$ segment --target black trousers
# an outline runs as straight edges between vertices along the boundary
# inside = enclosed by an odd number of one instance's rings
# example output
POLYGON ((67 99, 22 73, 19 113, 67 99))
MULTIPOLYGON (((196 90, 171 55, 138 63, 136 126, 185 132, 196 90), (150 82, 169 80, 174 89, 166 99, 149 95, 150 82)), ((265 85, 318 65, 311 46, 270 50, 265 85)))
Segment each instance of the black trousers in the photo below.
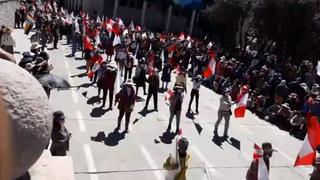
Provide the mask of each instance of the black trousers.
POLYGON ((153 96, 154 102, 154 109, 157 109, 158 99, 158 91, 156 90, 149 90, 148 93, 146 103, 145 109, 146 107, 147 109, 151 98, 151 96, 153 96))
POLYGON ((58 36, 54 36, 53 39, 54 37, 53 44, 53 48, 57 48, 57 46, 59 38, 58 36))
POLYGON ((108 89, 103 89, 103 106, 105 106, 106 102, 106 100, 108 92, 109 90, 109 108, 112 108, 113 98, 114 89, 112 88, 108 89))
POLYGON ((192 90, 190 96, 189 108, 187 109, 191 110, 191 106, 194 99, 195 96, 196 98, 196 111, 198 111, 199 101, 199 90, 193 89, 192 90))
POLYGON ((124 81, 128 80, 126 79, 131 79, 132 75, 132 68, 127 68, 126 66, 125 70, 124 81))
POLYGON ((121 110, 119 110, 118 124, 117 128, 121 129, 120 128, 121 126, 121 122, 125 114, 125 130, 128 130, 130 121, 131 112, 125 112, 121 110))
MULTIPOLYGON (((142 86, 144 93, 145 95, 146 93, 146 87, 144 82, 142 86)), ((136 97, 138 94, 139 86, 136 86, 136 97)), ((140 87, 141 87, 141 86, 140 85, 140 87)))

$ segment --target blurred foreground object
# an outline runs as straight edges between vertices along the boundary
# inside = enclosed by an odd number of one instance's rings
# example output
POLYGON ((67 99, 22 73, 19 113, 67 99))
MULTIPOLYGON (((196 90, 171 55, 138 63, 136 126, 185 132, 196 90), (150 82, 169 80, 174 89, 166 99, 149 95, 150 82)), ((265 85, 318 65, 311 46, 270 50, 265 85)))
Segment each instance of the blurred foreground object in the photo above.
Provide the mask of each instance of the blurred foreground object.
POLYGON ((9 124, 11 127, 11 141, 10 154, 12 158, 12 167, 11 165, 12 172, 9 179, 14 179, 19 177, 26 173, 29 169, 37 160, 40 156, 45 148, 49 143, 52 126, 52 111, 49 105, 48 99, 43 89, 37 80, 29 73, 15 64, 5 61, 0 61, 0 92, 3 97, 4 104, 9 116, 9 124))
POLYGON ((14 63, 16 63, 16 61, 13 55, 7 52, 1 48, 0 49, 0 61, 2 59, 10 61, 14 63))

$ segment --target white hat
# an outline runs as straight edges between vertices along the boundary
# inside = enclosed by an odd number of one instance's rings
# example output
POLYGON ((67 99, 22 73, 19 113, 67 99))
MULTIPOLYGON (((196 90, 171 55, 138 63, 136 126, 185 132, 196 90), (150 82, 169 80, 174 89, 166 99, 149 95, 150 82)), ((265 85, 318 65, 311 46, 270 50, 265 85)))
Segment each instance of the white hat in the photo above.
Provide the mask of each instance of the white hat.
POLYGON ((131 86, 135 85, 131 79, 127 79, 129 80, 126 80, 125 84, 127 85, 131 85, 131 86))

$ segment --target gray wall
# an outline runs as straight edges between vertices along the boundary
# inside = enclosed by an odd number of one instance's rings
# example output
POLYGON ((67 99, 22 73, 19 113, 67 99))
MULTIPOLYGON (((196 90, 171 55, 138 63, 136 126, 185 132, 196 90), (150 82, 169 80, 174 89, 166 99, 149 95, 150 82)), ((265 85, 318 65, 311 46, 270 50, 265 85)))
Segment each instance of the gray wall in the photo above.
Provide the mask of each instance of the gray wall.
POLYGON ((17 0, 0 0, 0 26, 3 25, 9 26, 12 27, 14 26, 14 16, 16 8, 20 7, 19 6, 19 4, 17 0))

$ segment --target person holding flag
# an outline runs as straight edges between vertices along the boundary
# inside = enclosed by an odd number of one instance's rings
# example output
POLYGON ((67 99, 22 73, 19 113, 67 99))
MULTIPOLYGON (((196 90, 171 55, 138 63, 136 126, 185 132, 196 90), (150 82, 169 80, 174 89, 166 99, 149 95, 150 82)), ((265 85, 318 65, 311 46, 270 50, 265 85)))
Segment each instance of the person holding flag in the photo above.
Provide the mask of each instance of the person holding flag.
POLYGON ((223 91, 223 94, 221 98, 220 99, 220 105, 218 111, 218 118, 215 125, 214 130, 214 134, 215 136, 218 135, 218 129, 223 117, 225 120, 225 124, 224 135, 223 137, 227 138, 228 136, 228 132, 230 120, 230 116, 232 115, 231 107, 233 103, 232 103, 230 95, 230 90, 231 89, 227 88, 223 91))
POLYGON ((180 132, 179 131, 180 125, 180 120, 182 107, 184 96, 183 92, 184 92, 185 87, 178 85, 174 87, 174 91, 170 98, 169 96, 170 103, 170 107, 169 105, 170 111, 170 115, 169 122, 167 130, 167 132, 170 132, 171 130, 171 126, 174 116, 176 116, 176 133, 180 132))
POLYGON ((246 180, 269 180, 270 164, 270 159, 272 156, 273 152, 278 152, 272 148, 272 144, 267 142, 262 144, 262 149, 257 145, 255 143, 254 149, 255 147, 255 151, 253 155, 254 160, 252 162, 247 172, 246 176, 246 180))
POLYGON ((197 75, 196 77, 192 79, 193 85, 193 86, 190 96, 190 100, 189 105, 188 112, 192 112, 191 107, 194 97, 196 98, 196 114, 199 114, 199 108, 198 110, 199 104, 199 92, 201 85, 203 81, 202 75, 197 75))

